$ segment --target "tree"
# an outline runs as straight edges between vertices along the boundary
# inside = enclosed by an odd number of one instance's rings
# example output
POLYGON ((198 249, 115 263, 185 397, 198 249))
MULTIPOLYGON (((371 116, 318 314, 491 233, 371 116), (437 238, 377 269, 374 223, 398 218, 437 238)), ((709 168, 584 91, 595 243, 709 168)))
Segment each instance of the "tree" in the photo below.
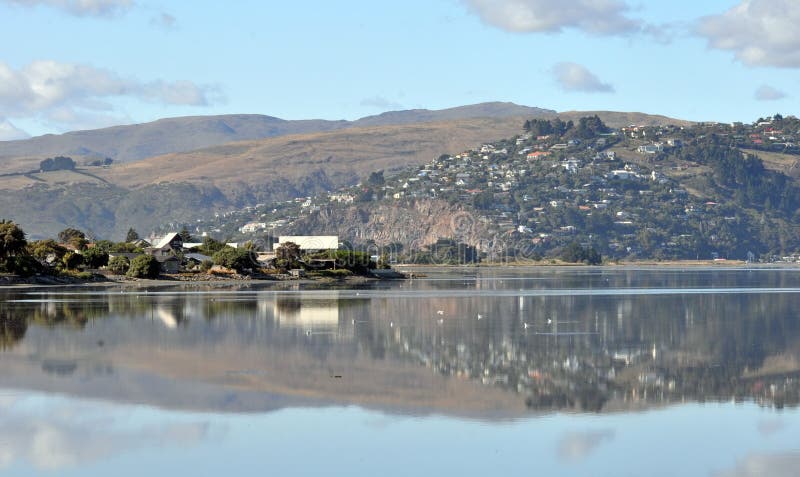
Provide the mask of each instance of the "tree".
POLYGON ((185 225, 179 233, 179 237, 180 236, 183 242, 188 243, 193 242, 193 239, 190 233, 186 227, 185 225))
POLYGON ((62 170, 75 170, 75 161, 69 157, 61 156, 46 159, 40 162, 40 171, 44 172, 62 170))
POLYGON ((96 246, 86 250, 83 254, 85 263, 91 268, 99 268, 108 264, 109 258, 108 252, 101 247, 96 247, 96 246))
POLYGON ((26 248, 27 244, 24 231, 12 221, 0 220, 0 263, 8 258, 24 252, 26 248))
POLYGON ((62 260, 67 251, 67 249, 61 246, 53 239, 45 239, 43 240, 35 241, 28 244, 27 251, 29 254, 42 264, 48 266, 54 266, 62 260))
POLYGON ((134 228, 130 227, 126 235, 125 241, 128 242, 133 242, 139 240, 140 236, 139 235, 134 228))
POLYGON ((77 229, 72 228, 68 228, 63 230, 58 234, 58 238, 61 243, 68 244, 80 250, 84 249, 86 245, 87 241, 85 233, 77 229))
POLYGON ((201 246, 197 247, 200 252, 204 254, 209 256, 213 256, 217 252, 223 249, 227 245, 224 243, 216 240, 210 237, 205 237, 201 246))
POLYGON ((108 268, 113 274, 118 275, 124 275, 129 269, 130 265, 130 261, 127 257, 123 256, 115 256, 109 260, 108 264, 108 268))
POLYGON ((131 260, 129 269, 125 275, 132 278, 155 278, 159 276, 160 272, 160 265, 156 259, 156 258, 151 255, 140 255, 131 260))
POLYGON ((291 242, 284 242, 275 249, 276 258, 276 262, 280 267, 288 269, 297 268, 299 259, 301 255, 301 250, 298 244, 291 242))
POLYGON ((213 255, 212 259, 215 265, 216 265, 235 270, 238 272, 243 272, 244 270, 253 268, 255 261, 251 251, 245 250, 235 249, 231 247, 225 247, 213 255))
POLYGON ((83 255, 82 254, 69 251, 62 257, 61 262, 64 268, 68 270, 74 270, 76 269, 85 263, 83 255))
POLYGON ((385 185, 384 170, 378 170, 380 171, 373 172, 368 176, 367 184, 374 187, 379 187, 385 185))

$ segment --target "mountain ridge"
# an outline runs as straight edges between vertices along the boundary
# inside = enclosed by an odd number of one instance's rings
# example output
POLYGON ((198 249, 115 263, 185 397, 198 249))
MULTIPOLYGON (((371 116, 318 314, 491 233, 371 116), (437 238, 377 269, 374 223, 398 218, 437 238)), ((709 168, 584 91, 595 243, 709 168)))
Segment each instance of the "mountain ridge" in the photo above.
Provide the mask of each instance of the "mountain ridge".
POLYGON ((237 114, 164 118, 145 123, 115 126, 99 129, 67 132, 59 135, 49 134, 21 140, 9 141, 0 141, 0 164, 16 157, 32 159, 60 155, 94 158, 111 157, 116 163, 124 163, 164 154, 190 151, 236 141, 264 139, 286 135, 311 133, 370 126, 402 125, 406 124, 487 117, 501 118, 515 116, 539 117, 555 114, 555 111, 506 103, 493 102, 437 110, 417 109, 401 111, 391 111, 350 121, 313 119, 288 120, 262 114, 237 114))

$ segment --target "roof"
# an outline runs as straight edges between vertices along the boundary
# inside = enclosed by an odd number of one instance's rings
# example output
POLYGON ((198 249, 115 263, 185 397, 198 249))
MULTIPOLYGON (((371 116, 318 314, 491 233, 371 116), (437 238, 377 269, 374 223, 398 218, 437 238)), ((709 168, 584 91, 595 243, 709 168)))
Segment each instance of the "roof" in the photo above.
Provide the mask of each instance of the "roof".
POLYGON ((185 258, 196 261, 201 262, 212 259, 208 256, 200 253, 189 253, 184 255, 185 258))
POLYGON ((172 232, 166 235, 157 242, 154 246, 154 248, 160 249, 165 247, 171 243, 176 238, 180 238, 179 233, 172 232))

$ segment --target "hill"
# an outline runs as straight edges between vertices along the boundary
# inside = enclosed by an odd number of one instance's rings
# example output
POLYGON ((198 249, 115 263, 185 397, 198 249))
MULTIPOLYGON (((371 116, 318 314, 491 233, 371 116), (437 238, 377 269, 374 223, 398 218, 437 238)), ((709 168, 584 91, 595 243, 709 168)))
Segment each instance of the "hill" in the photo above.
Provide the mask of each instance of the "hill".
MULTIPOLYGON (((512 116, 441 121, 433 123, 364 127, 222 144, 187 152, 173 153, 110 167, 79 167, 74 171, 62 171, 0 177, 0 209, 11 211, 7 216, 21 222, 33 237, 50 236, 69 226, 84 228, 101 237, 121 237, 130 226, 145 232, 160 224, 188 222, 256 204, 308 196, 354 184, 381 168, 389 175, 409 166, 423 164, 443 153, 468 149, 480 144, 516 134, 527 117, 512 116)), ((480 107, 457 108, 447 113, 458 115, 481 114, 523 111, 522 107, 484 105, 480 107)), ((419 112, 407 112, 392 121, 403 121, 422 117, 419 112)), ((616 121, 617 113, 609 113, 611 120, 616 121)))
POLYGON ((286 120, 265 115, 245 114, 169 118, 143 124, 125 125, 93 130, 69 132, 61 135, 46 135, 23 140, 0 142, 0 172, 18 172, 23 167, 33 165, 46 157, 64 155, 82 159, 111 158, 118 163, 131 162, 159 155, 195 150, 231 142, 261 139, 289 135, 304 134, 360 127, 398 125, 477 118, 504 118, 516 116, 539 117, 555 114, 554 111, 517 105, 510 103, 485 103, 435 111, 421 109, 415 110, 389 112, 352 121, 304 120, 286 120))
POLYGON ((793 177, 800 154, 795 141, 800 135, 800 119, 778 117, 748 125, 641 126, 613 129, 594 116, 573 122, 538 120, 526 121, 527 132, 465 151, 443 155, 422 166, 412 167, 390 178, 371 176, 365 184, 294 203, 274 204, 191 225, 197 232, 215 230, 227 237, 256 240, 267 233, 279 235, 336 234, 359 247, 419 263, 471 261, 479 257, 493 260, 559 258, 573 261, 592 250, 612 259, 685 259, 790 260, 800 252, 800 187, 793 177), (244 224, 259 232, 238 235, 244 224))

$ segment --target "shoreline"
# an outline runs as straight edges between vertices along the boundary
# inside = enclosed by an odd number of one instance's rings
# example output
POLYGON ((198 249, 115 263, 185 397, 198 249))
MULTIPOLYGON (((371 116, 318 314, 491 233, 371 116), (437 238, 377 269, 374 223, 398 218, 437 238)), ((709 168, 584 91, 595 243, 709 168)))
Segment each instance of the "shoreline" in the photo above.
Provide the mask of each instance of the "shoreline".
POLYGON ((68 279, 56 277, 30 277, 0 276, 0 289, 74 287, 118 287, 131 288, 185 286, 204 286, 219 287, 239 285, 247 286, 258 285, 268 285, 278 287, 301 285, 355 285, 387 280, 401 280, 425 278, 424 271, 439 271, 507 269, 566 270, 572 269, 593 270, 684 270, 688 269, 719 270, 800 270, 800 264, 790 263, 749 263, 729 260, 721 261, 700 260, 674 261, 651 261, 647 260, 591 265, 573 263, 515 262, 463 264, 459 265, 441 264, 394 264, 393 268, 407 277, 387 278, 362 276, 313 278, 227 278, 208 276, 198 279, 182 279, 169 277, 154 279, 130 279, 122 277, 116 279, 106 276, 104 280, 101 273, 91 280, 68 279), (423 274, 415 276, 414 271, 419 271, 423 274))

